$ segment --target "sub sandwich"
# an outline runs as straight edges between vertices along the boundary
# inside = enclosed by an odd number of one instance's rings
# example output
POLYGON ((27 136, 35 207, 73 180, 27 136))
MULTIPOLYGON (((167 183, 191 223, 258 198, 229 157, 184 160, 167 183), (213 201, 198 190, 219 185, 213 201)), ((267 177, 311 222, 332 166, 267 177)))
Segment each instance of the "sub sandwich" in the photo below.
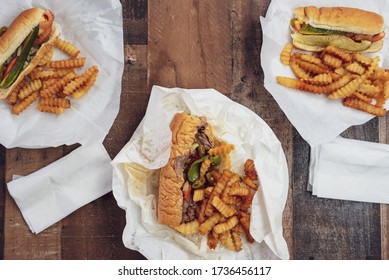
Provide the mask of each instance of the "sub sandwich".
POLYGON ((216 140, 213 135, 211 128, 204 117, 197 117, 182 113, 177 113, 174 117, 170 125, 172 133, 172 143, 169 161, 160 171, 159 183, 158 208, 157 214, 159 223, 174 227, 184 223, 190 222, 196 219, 196 204, 192 198, 192 190, 200 186, 204 182, 199 182, 199 170, 201 162, 206 158, 210 159, 213 165, 219 165, 221 161, 220 157, 216 156, 210 156, 207 152, 213 147, 216 140))
POLYGON ((385 35, 384 28, 384 21, 383 17, 375 13, 355 8, 341 7, 323 7, 319 8, 311 6, 295 8, 295 17, 290 21, 291 35, 293 41, 293 45, 298 48, 304 50, 317 52, 322 50, 329 45, 337 47, 350 52, 374 52, 378 51, 382 48, 385 35))
POLYGON ((45 52, 45 49, 58 37, 59 33, 54 25, 54 14, 49 10, 44 10, 40 8, 32 8, 26 10, 19 14, 9 26, 0 28, 0 99, 6 98, 13 88, 29 74, 37 65, 45 52))

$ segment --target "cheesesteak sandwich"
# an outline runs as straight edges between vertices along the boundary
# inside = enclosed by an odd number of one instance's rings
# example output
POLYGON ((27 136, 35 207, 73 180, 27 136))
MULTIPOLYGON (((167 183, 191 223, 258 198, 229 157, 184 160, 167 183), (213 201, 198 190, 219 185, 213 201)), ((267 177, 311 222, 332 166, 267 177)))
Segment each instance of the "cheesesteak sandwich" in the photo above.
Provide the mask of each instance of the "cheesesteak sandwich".
MULTIPOLYGON (((195 219, 195 206, 191 196, 191 187, 196 188, 196 182, 199 178, 199 172, 198 167, 202 160, 208 157, 207 151, 213 147, 215 140, 210 127, 204 117, 196 117, 182 113, 177 113, 170 124, 170 128, 172 132, 172 143, 169 161, 166 166, 161 169, 159 183, 158 212, 158 219, 159 223, 168 225, 173 227, 195 219)), ((215 164, 221 163, 219 157, 213 157, 212 160, 215 164)))
POLYGON ((45 52, 44 49, 53 41, 57 38, 59 34, 53 23, 55 17, 50 10, 45 10, 38 8, 32 8, 26 10, 19 14, 9 26, 0 28, 0 99, 6 98, 13 88, 16 85, 36 67, 45 52))
POLYGON ((383 17, 375 13, 359 9, 344 7, 323 7, 319 8, 311 6, 295 8, 295 16, 291 21, 291 27, 293 43, 294 46, 300 49, 310 51, 322 51, 326 46, 331 45, 352 52, 374 52, 378 51, 382 48, 385 35, 384 30, 384 21, 383 17))

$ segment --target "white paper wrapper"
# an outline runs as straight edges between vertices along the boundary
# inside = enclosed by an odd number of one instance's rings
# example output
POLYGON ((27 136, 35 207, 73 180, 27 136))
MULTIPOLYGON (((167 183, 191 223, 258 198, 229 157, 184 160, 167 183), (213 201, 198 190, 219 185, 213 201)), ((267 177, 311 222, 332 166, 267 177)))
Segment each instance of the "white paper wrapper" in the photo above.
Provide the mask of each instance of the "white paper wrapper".
MULTIPOLYGON (((33 7, 39 7, 52 10, 55 16, 55 23, 61 33, 60 37, 73 43, 81 50, 80 57, 86 57, 87 61, 84 70, 93 65, 97 65, 100 71, 96 83, 84 97, 78 100, 72 99, 72 108, 59 116, 40 112, 36 110, 36 102, 18 116, 12 115, 10 106, 4 101, 0 101, 0 113, 1 117, 0 128, 0 143, 8 148, 15 147, 44 147, 78 143, 85 144, 92 142, 102 142, 109 130, 118 112, 121 89, 121 81, 124 63, 123 46, 122 7, 119 0, 74 1, 76 0, 60 1, 36 0, 17 1, 3 0, 1 4, 0 15, 0 26, 9 25, 18 14, 25 9, 33 7)), ((57 49, 55 53, 62 53, 57 49)))
MULTIPOLYGON (((347 6, 373 11, 383 16, 386 24, 385 29, 389 30, 388 26, 389 22, 389 1, 341 0, 342 1, 329 0, 324 2, 319 0, 293 0, 289 1, 273 0, 270 5, 265 18, 261 17, 261 24, 263 32, 263 43, 261 53, 261 62, 265 76, 264 83, 265 87, 273 96, 284 112, 303 138, 312 146, 330 141, 336 137, 347 128, 354 125, 362 124, 374 117, 367 113, 343 106, 340 100, 331 100, 324 96, 289 89, 277 84, 276 80, 276 76, 280 76, 295 77, 289 67, 282 64, 280 60, 280 54, 283 47, 289 42, 291 42, 289 22, 294 16, 294 9, 301 6, 347 6)), ((389 36, 386 36, 383 49, 379 52, 371 55, 379 55, 381 59, 380 66, 389 67, 389 54, 387 46, 389 45, 389 36)), ((388 103, 385 107, 389 108, 388 103)))
POLYGON ((256 259, 289 258, 287 246, 282 234, 282 214, 286 200, 288 188, 288 174, 286 160, 279 141, 264 121, 250 110, 232 101, 215 90, 209 89, 199 90, 169 89, 158 87, 153 87, 146 115, 131 139, 114 160, 113 191, 119 206, 126 210, 127 223, 123 235, 123 240, 126 247, 140 252, 149 259, 256 259), (231 155, 233 171, 243 171, 244 161, 248 158, 254 159, 256 167, 259 172, 262 186, 255 195, 252 210, 251 232, 258 243, 251 245, 245 242, 242 252, 237 253, 218 247, 216 251, 212 251, 207 248, 206 239, 197 237, 186 238, 164 225, 158 224, 156 213, 158 186, 158 170, 166 164, 169 158, 171 139, 170 122, 176 112, 186 112, 199 116, 206 116, 217 137, 235 145, 235 149, 231 155))
POLYGON ((385 144, 373 143, 364 141, 360 141, 338 137, 329 143, 327 143, 314 147, 311 154, 310 175, 310 182, 312 194, 319 197, 377 203, 384 203, 389 204, 389 190, 388 186, 389 178, 389 146, 385 144))
POLYGON ((110 164, 111 160, 102 144, 98 143, 96 144, 78 148, 68 155, 53 163, 27 176, 16 179, 7 184, 9 192, 20 209, 26 222, 33 233, 38 233, 59 221, 77 209, 111 191, 111 183, 112 173, 110 164))

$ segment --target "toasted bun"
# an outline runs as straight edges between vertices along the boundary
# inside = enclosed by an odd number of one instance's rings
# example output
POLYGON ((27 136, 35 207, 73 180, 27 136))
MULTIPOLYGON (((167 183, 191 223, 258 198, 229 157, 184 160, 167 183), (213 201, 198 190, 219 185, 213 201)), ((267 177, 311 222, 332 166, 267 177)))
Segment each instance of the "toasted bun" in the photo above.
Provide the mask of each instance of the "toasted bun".
MULTIPOLYGON (((6 61, 22 43, 27 36, 31 33, 32 29, 40 23, 44 10, 37 8, 33 8, 24 11, 15 19, 4 34, 0 38, 0 65, 6 61)), ((0 88, 0 100, 6 98, 15 86, 27 76, 38 64, 45 53, 45 50, 59 35, 57 28, 53 25, 52 33, 48 41, 42 45, 27 67, 22 71, 14 83, 8 88, 0 88)))
MULTIPOLYGON (((293 45, 297 48, 302 50, 314 52, 318 52, 323 50, 326 48, 313 45, 308 42, 305 43, 300 41, 295 41, 297 40, 293 39, 293 45)), ((369 53, 376 52, 382 49, 384 41, 384 38, 380 40, 372 43, 371 44, 368 49, 360 52, 369 53)), ((351 49, 346 46, 343 49, 349 52, 353 52, 355 51, 351 49)), ((341 37, 340 35, 336 35, 336 36, 341 37)))
POLYGON ((8 28, 6 32, 0 37, 0 65, 4 63, 15 51, 22 43, 27 36, 29 35, 33 28, 37 26, 40 23, 44 10, 39 8, 31 8, 20 13, 11 24, 8 28))
POLYGON ((300 19, 314 27, 326 29, 343 31, 353 33, 373 35, 380 33, 384 27, 384 21, 383 17, 375 13, 359 9, 344 7, 323 7, 319 8, 311 6, 306 7, 300 7, 294 10, 296 18, 300 19))
POLYGON ((179 156, 188 155, 195 140, 195 136, 197 132, 198 128, 201 123, 200 119, 183 113, 177 113, 174 117, 171 123, 170 128, 172 132, 172 143, 169 160, 166 166, 163 167, 160 172, 159 185, 158 208, 158 223, 165 224, 171 226, 176 226, 180 224, 182 220, 183 210, 183 194, 181 188, 184 183, 184 177, 181 171, 179 175, 175 168, 175 161, 179 156))

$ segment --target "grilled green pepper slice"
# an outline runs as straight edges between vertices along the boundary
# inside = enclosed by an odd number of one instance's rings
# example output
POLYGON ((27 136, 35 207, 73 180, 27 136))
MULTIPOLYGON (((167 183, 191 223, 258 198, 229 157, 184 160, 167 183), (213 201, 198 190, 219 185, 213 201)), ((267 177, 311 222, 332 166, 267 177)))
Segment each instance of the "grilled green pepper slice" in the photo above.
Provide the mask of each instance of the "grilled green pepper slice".
POLYGON ((23 69, 24 64, 26 61, 30 51, 38 35, 39 30, 39 26, 36 26, 30 34, 25 40, 22 51, 15 64, 12 68, 10 72, 5 76, 0 85, 1 88, 7 88, 11 86, 15 81, 23 69))

